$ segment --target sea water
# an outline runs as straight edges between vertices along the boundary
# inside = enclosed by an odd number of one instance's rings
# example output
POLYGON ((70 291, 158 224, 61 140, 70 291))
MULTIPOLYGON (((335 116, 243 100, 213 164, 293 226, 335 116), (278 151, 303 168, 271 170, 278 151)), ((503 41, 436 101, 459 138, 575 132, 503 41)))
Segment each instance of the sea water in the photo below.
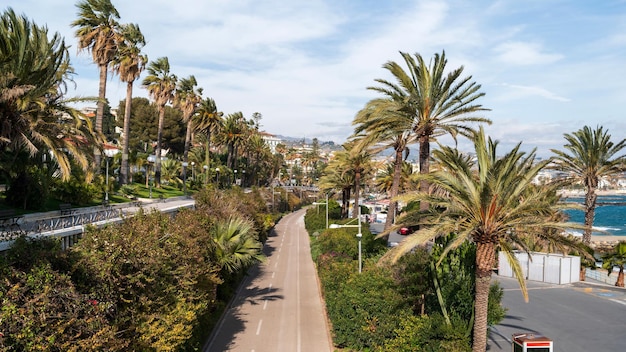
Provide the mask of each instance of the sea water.
MULTIPOLYGON (((626 195, 598 196, 597 201, 598 205, 595 210, 594 228, 607 232, 608 233, 594 232, 594 234, 603 235, 626 236, 626 195)), ((570 217, 570 221, 580 223, 584 223, 584 212, 579 210, 567 210, 566 212, 570 217)), ((584 197, 573 197, 569 196, 565 201, 573 201, 584 204, 584 197)))

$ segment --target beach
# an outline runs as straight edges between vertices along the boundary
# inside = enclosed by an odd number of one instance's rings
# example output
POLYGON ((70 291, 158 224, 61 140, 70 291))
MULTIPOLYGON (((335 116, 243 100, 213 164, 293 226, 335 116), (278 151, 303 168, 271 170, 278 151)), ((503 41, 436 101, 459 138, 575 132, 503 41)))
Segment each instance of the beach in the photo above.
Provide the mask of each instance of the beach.
MULTIPOLYGON (((598 248, 599 247, 611 247, 618 243, 621 240, 626 240, 625 236, 603 235, 597 235, 593 234, 592 237, 592 247, 598 248)), ((626 189, 611 189, 607 190, 597 190, 596 193, 599 196, 626 196, 626 189)), ((574 197, 579 198, 585 196, 585 190, 561 190, 558 192, 563 198, 574 197)))

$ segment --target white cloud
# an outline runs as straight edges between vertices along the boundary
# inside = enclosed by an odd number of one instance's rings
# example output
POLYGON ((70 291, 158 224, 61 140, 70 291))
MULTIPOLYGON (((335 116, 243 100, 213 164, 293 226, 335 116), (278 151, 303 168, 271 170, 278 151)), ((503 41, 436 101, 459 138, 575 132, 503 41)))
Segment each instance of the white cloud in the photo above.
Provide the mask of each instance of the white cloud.
MULTIPOLYGON (((398 52, 419 53, 427 60, 435 53, 446 50, 449 70, 464 65, 466 75, 472 75, 487 95, 479 103, 493 110, 487 115, 495 122, 488 130, 493 137, 511 145, 521 140, 529 147, 547 148, 552 141, 560 143, 563 134, 581 128, 583 123, 608 125, 615 139, 625 137, 626 85, 622 79, 626 74, 623 22, 626 11, 624 5, 587 4, 580 2, 553 2, 537 1, 523 4, 509 1, 412 0, 380 1, 345 0, 268 0, 263 2, 252 0, 176 0, 138 0, 130 1, 112 0, 122 16, 121 21, 138 23, 149 42, 145 49, 151 59, 166 55, 179 78, 194 74, 207 96, 214 98, 219 108, 226 113, 241 111, 248 117, 255 111, 263 114, 262 124, 268 132, 296 137, 307 136, 343 142, 351 133, 353 115, 377 93, 365 89, 376 84, 375 78, 392 78, 381 66, 389 60, 404 63, 398 52), (573 15, 555 17, 554 13, 573 15)), ((47 24, 50 30, 62 32, 75 53, 76 43, 70 23, 76 18, 75 0, 22 0, 10 6, 40 24, 47 24)), ((69 95, 93 96, 97 94, 98 70, 87 53, 72 57, 78 88, 69 95)), ((125 96, 125 85, 110 77, 107 97, 114 106, 125 96)), ((135 84, 135 95, 148 96, 139 84, 135 84)))
POLYGON ((503 87, 510 88, 507 92, 501 95, 505 99, 517 99, 537 97, 563 102, 569 102, 570 99, 560 96, 544 88, 535 86, 526 86, 510 84, 502 84, 503 87))
POLYGON ((506 64, 517 65, 535 65, 550 64, 561 60, 564 56, 557 54, 552 54, 542 53, 542 48, 537 43, 517 42, 506 42, 497 46, 494 50, 498 60, 506 64))

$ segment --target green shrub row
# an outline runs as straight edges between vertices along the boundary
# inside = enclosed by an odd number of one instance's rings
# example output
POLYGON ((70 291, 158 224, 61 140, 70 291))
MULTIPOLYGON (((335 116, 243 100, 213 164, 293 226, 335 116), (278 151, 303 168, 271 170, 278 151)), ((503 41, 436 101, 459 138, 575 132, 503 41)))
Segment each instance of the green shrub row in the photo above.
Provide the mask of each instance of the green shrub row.
MULTIPOLYGON (((332 331, 335 346, 349 350, 364 351, 470 351, 473 314, 474 271, 475 249, 469 242, 451 253, 436 266, 444 241, 452 238, 439 240, 431 249, 419 248, 408 254, 392 265, 379 263, 380 255, 386 251, 386 247, 370 233, 367 224, 363 224, 363 241, 362 245, 363 271, 358 273, 358 242, 355 237, 356 229, 344 228, 321 230, 311 237, 312 257, 316 263, 332 331)), ((489 321, 492 325, 503 319, 505 311, 500 305, 503 290, 496 285, 491 288, 489 321)), ((319 229, 320 215, 314 207, 307 211, 305 222, 310 234, 312 229, 319 229)), ((346 221, 331 218, 331 222, 342 223, 346 221)))

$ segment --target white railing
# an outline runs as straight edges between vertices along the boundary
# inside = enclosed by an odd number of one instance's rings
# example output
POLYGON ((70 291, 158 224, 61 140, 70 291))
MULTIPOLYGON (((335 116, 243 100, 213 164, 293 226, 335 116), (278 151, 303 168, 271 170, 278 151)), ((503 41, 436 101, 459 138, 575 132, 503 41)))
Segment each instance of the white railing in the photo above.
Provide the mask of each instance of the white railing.
MULTIPOLYGON (((75 213, 63 215, 35 216, 20 220, 19 229, 12 228, 0 229, 0 252, 9 249, 17 238, 24 235, 33 238, 54 236, 60 239, 63 250, 69 248, 81 238, 86 226, 92 226, 101 227, 110 224, 122 222, 125 218, 134 216, 135 212, 141 207, 134 203, 112 206, 103 206, 88 208, 76 209, 75 213)), ((182 208, 195 208, 195 202, 191 201, 187 202, 170 204, 166 201, 165 202, 149 204, 148 206, 164 213, 175 213, 182 208)))

